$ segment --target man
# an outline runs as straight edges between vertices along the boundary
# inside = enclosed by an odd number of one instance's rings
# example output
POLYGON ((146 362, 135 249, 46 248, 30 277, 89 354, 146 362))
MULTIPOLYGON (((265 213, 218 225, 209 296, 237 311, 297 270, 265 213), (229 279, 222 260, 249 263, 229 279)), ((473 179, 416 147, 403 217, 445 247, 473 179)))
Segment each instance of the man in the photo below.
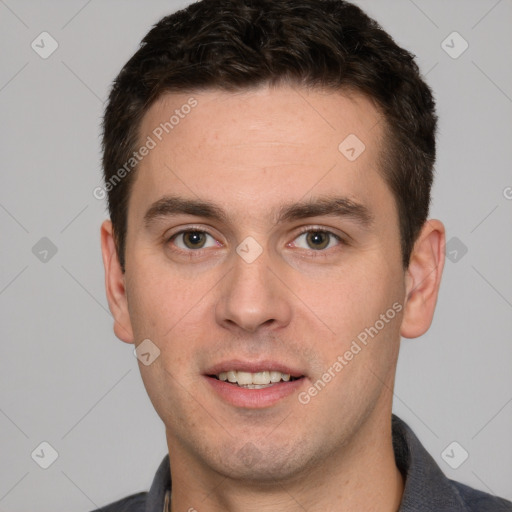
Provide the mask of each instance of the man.
POLYGON ((101 235, 107 294, 117 337, 136 346, 142 378, 154 407, 165 424, 169 454, 163 460, 149 493, 140 493, 102 508, 107 511, 377 511, 511 511, 512 504, 447 479, 405 423, 392 415, 392 391, 401 336, 414 339, 427 331, 432 321, 444 263, 444 224, 428 217, 435 150, 436 113, 431 93, 412 58, 356 6, 337 0, 207 0, 165 18, 152 29, 116 79, 105 114, 103 163, 111 220, 102 224, 101 235))

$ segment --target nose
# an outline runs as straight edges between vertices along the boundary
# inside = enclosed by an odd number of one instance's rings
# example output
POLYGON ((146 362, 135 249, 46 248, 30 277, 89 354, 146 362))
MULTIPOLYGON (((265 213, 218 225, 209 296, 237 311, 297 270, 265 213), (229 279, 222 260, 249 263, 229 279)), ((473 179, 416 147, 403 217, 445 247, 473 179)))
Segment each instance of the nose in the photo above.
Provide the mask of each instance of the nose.
POLYGON ((266 250, 255 260, 249 263, 237 254, 233 255, 233 268, 221 283, 219 300, 216 306, 216 320, 221 325, 232 330, 241 330, 249 332, 254 332, 262 328, 276 329, 285 326, 290 322, 292 311, 290 301, 290 294, 279 275, 279 270, 270 260, 266 250))

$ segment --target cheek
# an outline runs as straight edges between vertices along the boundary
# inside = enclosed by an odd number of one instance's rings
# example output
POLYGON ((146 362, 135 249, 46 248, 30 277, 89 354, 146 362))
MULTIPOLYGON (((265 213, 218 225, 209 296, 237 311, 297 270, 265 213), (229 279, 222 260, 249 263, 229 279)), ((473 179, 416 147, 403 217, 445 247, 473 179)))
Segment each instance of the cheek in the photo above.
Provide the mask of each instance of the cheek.
POLYGON ((132 325, 137 342, 148 338, 160 348, 162 364, 167 368, 179 369, 185 371, 193 360, 191 356, 205 338, 205 333, 211 332, 210 324, 214 316, 211 302, 208 301, 208 293, 213 286, 211 280, 205 274, 201 279, 185 278, 164 268, 148 264, 148 258, 137 266, 137 274, 130 281, 128 307, 132 325), (189 362, 188 366, 184 363, 189 362))
POLYGON ((134 256, 131 268, 136 269, 130 276, 127 285, 128 302, 132 326, 142 334, 147 331, 161 338, 178 320, 184 316, 195 292, 196 287, 175 276, 167 266, 162 264, 155 255, 141 252, 140 256, 134 256))
POLYGON ((364 342, 383 340, 376 349, 380 352, 390 350, 394 344, 390 341, 398 338, 401 315, 403 307, 397 270, 377 265, 379 257, 375 255, 373 263, 369 257, 364 263, 344 266, 335 271, 310 293, 308 300, 312 305, 311 309, 318 313, 319 319, 328 326, 334 341, 329 350, 330 357, 339 355, 350 349, 355 340, 364 348, 364 342))

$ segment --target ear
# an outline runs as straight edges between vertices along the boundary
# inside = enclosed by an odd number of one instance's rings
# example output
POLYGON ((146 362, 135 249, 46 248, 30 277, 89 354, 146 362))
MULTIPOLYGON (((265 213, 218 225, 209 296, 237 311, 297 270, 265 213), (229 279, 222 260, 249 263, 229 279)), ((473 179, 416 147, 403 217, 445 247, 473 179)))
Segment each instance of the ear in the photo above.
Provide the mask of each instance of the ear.
POLYGON ((428 330, 431 324, 437 300, 445 259, 445 227, 439 220, 431 219, 425 222, 412 251, 409 266, 406 272, 406 294, 404 314, 401 326, 401 336, 408 338, 414 338, 422 335, 428 330))
POLYGON ((105 220, 101 227, 101 245, 103 262, 105 270, 105 284, 107 299, 109 304, 109 308, 114 318, 114 334, 121 340, 127 343, 134 343, 134 338, 129 315, 125 286, 125 277, 120 265, 114 240, 113 227, 110 220, 105 220))

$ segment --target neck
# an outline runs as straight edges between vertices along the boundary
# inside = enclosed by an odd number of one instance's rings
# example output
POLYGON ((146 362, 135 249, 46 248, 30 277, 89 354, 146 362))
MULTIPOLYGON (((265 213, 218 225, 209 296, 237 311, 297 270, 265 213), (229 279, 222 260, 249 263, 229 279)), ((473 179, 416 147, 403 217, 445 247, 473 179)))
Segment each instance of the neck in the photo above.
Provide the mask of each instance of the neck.
MULTIPOLYGON (((279 510, 283 512, 324 511, 357 512, 368 510, 379 512, 396 512, 399 508, 404 486, 403 477, 396 466, 392 443, 391 421, 383 421, 381 417, 378 421, 366 421, 343 449, 326 459, 312 462, 302 473, 281 481, 264 482, 246 481, 223 475, 199 463, 174 442, 170 451, 170 462, 172 470, 172 511, 185 510, 196 510, 200 512, 214 512, 222 509, 228 512, 263 512, 279 510)), ((169 449, 171 439, 168 435, 169 449)))

